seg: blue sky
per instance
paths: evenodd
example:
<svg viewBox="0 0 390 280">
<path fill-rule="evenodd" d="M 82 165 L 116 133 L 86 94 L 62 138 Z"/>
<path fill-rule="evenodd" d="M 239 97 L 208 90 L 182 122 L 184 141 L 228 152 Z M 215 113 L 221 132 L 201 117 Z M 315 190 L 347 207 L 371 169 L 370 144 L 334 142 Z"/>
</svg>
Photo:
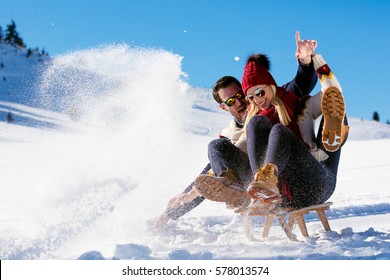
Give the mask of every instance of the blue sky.
<svg viewBox="0 0 390 280">
<path fill-rule="evenodd" d="M 296 72 L 295 49 L 295 31 L 300 30 L 302 39 L 318 39 L 317 52 L 322 54 L 335 73 L 343 89 L 347 105 L 348 114 L 353 117 L 372 119 L 373 111 L 378 111 L 382 122 L 390 121 L 390 91 L 387 86 L 389 65 L 390 35 L 390 1 L 381 0 L 353 1 L 278 1 L 244 0 L 233 1 L 225 0 L 127 0 L 69 0 L 65 1 L 45 0 L 0 0 L 0 25 L 4 30 L 11 20 L 15 21 L 20 35 L 28 46 L 43 48 L 52 56 L 63 54 L 71 51 L 96 47 L 102 44 L 125 43 L 134 46 L 161 48 L 183 56 L 183 69 L 189 76 L 188 82 L 191 86 L 210 88 L 217 79 L 224 75 L 233 75 L 240 79 L 246 57 L 253 52 L 263 52 L 270 56 L 272 67 L 271 71 L 279 85 L 290 80 Z M 241 58 L 236 62 L 235 57 Z"/>
</svg>

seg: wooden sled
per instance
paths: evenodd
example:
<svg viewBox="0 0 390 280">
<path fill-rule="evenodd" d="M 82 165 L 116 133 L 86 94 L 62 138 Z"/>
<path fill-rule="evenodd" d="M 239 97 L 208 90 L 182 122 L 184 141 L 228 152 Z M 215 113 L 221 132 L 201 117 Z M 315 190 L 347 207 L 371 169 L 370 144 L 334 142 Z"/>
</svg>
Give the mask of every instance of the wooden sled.
<svg viewBox="0 0 390 280">
<path fill-rule="evenodd" d="M 308 231 L 306 225 L 304 218 L 304 215 L 314 211 L 316 212 L 326 232 L 327 231 L 331 231 L 330 226 L 324 210 L 329 210 L 331 205 L 334 203 L 328 202 L 326 203 L 312 206 L 299 209 L 284 209 L 274 213 L 269 213 L 265 218 L 262 235 L 265 239 L 268 235 L 274 218 L 278 219 L 280 225 L 289 239 L 293 241 L 298 241 L 296 235 L 292 231 L 296 221 L 298 225 L 301 233 L 304 237 L 309 237 Z M 249 240 L 254 241 L 260 240 L 254 237 L 252 228 L 249 221 L 249 216 L 258 216 L 255 211 L 249 209 L 241 213 L 243 218 L 243 224 L 245 233 Z"/>
</svg>

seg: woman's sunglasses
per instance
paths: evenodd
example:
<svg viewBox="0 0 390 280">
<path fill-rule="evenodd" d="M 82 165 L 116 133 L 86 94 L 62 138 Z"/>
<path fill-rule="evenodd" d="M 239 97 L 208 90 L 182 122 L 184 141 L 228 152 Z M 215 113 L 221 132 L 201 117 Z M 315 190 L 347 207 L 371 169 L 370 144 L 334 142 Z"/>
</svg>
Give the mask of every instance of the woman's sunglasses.
<svg viewBox="0 0 390 280">
<path fill-rule="evenodd" d="M 264 89 L 260 88 L 259 88 L 254 91 L 254 95 L 252 94 L 248 94 L 247 97 L 252 100 L 253 100 L 254 96 L 255 95 L 259 97 L 261 97 L 265 96 L 266 93 Z"/>
<path fill-rule="evenodd" d="M 236 101 L 236 99 L 239 99 L 240 100 L 244 98 L 244 94 L 243 94 L 242 90 L 239 90 L 235 95 L 229 98 L 220 104 L 225 104 L 230 107 L 234 105 Z"/>
</svg>

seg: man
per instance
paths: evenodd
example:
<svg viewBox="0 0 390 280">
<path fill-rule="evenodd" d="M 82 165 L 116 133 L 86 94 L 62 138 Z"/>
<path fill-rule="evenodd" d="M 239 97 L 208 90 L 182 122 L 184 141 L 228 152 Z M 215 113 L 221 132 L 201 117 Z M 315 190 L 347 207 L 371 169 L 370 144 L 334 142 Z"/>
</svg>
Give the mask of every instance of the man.
<svg viewBox="0 0 390 280">
<path fill-rule="evenodd" d="M 233 118 L 228 127 L 222 130 L 219 137 L 228 139 L 239 147 L 240 143 L 237 142 L 242 134 L 244 125 L 247 115 L 247 109 L 248 103 L 244 96 L 240 82 L 236 78 L 229 76 L 224 76 L 217 81 L 213 87 L 213 96 L 221 109 L 231 114 Z M 312 40 L 300 40 L 299 32 L 296 33 L 296 42 L 297 48 L 296 55 L 298 59 L 298 70 L 294 79 L 281 87 L 291 87 L 296 92 L 300 92 L 302 96 L 309 94 L 313 89 L 317 82 L 317 76 L 312 63 L 311 54 L 316 45 L 316 41 Z M 175 196 L 169 200 L 167 208 L 164 213 L 150 222 L 151 226 L 155 228 L 161 227 L 167 223 L 169 219 L 176 220 L 200 204 L 204 199 L 194 186 L 194 181 L 184 191 L 182 194 Z M 211 172 L 210 162 L 199 174 L 206 174 Z"/>
</svg>

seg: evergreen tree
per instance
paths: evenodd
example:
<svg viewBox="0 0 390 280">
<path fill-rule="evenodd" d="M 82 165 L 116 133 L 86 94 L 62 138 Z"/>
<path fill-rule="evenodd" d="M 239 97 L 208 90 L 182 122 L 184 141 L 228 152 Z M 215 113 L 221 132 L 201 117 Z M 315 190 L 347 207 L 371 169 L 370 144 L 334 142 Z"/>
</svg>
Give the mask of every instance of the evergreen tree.
<svg viewBox="0 0 390 280">
<path fill-rule="evenodd" d="M 7 116 L 6 117 L 8 123 L 12 123 L 14 120 L 13 116 L 11 112 L 8 112 Z"/>
<path fill-rule="evenodd" d="M 31 48 L 28 48 L 26 57 L 28 58 L 32 57 L 33 53 L 33 52 Z"/>
<path fill-rule="evenodd" d="M 13 45 L 19 46 L 24 48 L 26 45 L 24 43 L 22 38 L 21 38 L 16 30 L 16 25 L 14 21 L 12 19 L 12 23 L 8 25 L 7 26 L 6 32 L 5 35 L 5 41 Z"/>
<path fill-rule="evenodd" d="M 16 29 L 16 25 L 13 19 L 11 23 L 12 24 L 7 25 L 7 28 L 4 33 L 3 30 L 1 26 L 0 27 L 0 40 L 13 46 L 18 46 L 23 48 L 27 48 L 27 47 L 23 40 L 19 35 L 19 34 Z M 34 49 L 30 48 L 27 49 L 27 55 L 26 55 L 28 58 L 33 57 L 34 53 L 40 56 L 49 56 L 48 51 L 47 53 L 43 47 L 41 51 L 40 51 L 38 47 Z"/>
<path fill-rule="evenodd" d="M 43 47 L 40 54 L 42 55 L 40 56 L 48 55 L 46 51 L 45 53 L 45 49 Z"/>
<path fill-rule="evenodd" d="M 376 110 L 373 114 L 373 119 L 374 121 L 378 121 L 379 123 L 380 118 L 378 113 Z"/>
</svg>

